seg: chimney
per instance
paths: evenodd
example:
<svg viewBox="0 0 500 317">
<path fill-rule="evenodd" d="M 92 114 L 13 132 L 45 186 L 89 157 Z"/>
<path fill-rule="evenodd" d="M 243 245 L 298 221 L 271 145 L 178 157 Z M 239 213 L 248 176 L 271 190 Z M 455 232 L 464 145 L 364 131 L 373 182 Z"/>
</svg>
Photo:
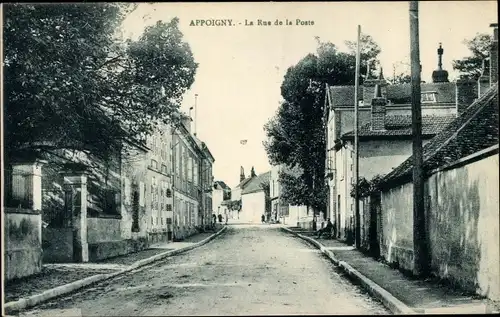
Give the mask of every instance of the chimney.
<svg viewBox="0 0 500 317">
<path fill-rule="evenodd" d="M 475 81 L 468 79 L 458 79 L 456 82 L 456 106 L 457 116 L 461 115 L 476 99 L 477 97 L 476 87 L 477 83 Z"/>
<path fill-rule="evenodd" d="M 439 43 L 439 48 L 437 49 L 438 57 L 438 69 L 434 71 L 433 70 L 432 77 L 433 83 L 448 82 L 449 82 L 448 77 L 448 72 L 442 68 L 442 56 L 444 52 L 444 50 L 442 47 L 442 43 Z"/>
<path fill-rule="evenodd" d="M 381 96 L 386 96 L 386 87 L 388 84 L 383 75 L 383 70 L 381 67 L 380 70 L 379 75 L 377 79 L 373 78 L 368 78 L 364 81 L 363 86 L 363 103 L 365 106 L 370 105 L 370 104 L 375 93 L 375 86 L 377 86 L 378 85 L 381 91 Z"/>
<path fill-rule="evenodd" d="M 498 23 L 494 23 L 489 25 L 491 26 L 489 27 L 493 27 L 493 39 L 492 44 L 490 50 L 490 85 L 492 85 L 498 82 Z"/>
<path fill-rule="evenodd" d="M 184 114 L 182 116 L 182 125 L 186 128 L 189 133 L 191 133 L 191 123 L 192 119 L 191 117 Z"/>
<path fill-rule="evenodd" d="M 481 75 L 478 80 L 478 97 L 480 97 L 486 93 L 490 86 L 490 76 L 489 63 L 489 59 L 483 59 L 482 66 L 482 70 Z"/>
<path fill-rule="evenodd" d="M 242 182 L 245 178 L 244 169 L 241 165 L 240 170 L 240 182 Z"/>
<path fill-rule="evenodd" d="M 372 101 L 371 102 L 371 130 L 376 131 L 385 130 L 386 105 L 386 99 L 382 95 L 380 84 L 376 84 Z"/>
</svg>

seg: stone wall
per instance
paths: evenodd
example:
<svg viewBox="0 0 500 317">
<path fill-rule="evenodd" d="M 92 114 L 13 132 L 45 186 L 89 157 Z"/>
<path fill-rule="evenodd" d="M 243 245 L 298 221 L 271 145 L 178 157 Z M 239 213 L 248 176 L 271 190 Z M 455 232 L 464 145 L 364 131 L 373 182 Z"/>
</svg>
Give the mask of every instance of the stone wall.
<svg viewBox="0 0 500 317">
<path fill-rule="evenodd" d="M 493 155 L 483 159 L 457 168 L 439 172 L 431 176 L 428 181 L 429 187 L 429 232 L 432 270 L 439 276 L 459 285 L 466 290 L 475 291 L 494 300 L 500 300 L 499 235 L 499 211 L 498 188 L 499 181 L 498 168 L 499 160 L 498 155 Z"/>
<path fill-rule="evenodd" d="M 433 274 L 467 291 L 474 292 L 494 300 L 500 300 L 500 268 L 498 264 L 500 256 L 499 247 L 499 225 L 500 221 L 498 191 L 499 177 L 497 172 L 499 161 L 498 154 L 479 159 L 470 158 L 444 170 L 436 171 L 425 181 L 425 200 L 428 228 L 429 249 L 431 258 L 431 269 Z M 382 193 L 381 208 L 381 230 L 378 232 L 382 258 L 403 270 L 413 271 L 413 187 L 412 182 L 396 187 Z"/>
<path fill-rule="evenodd" d="M 404 270 L 413 271 L 413 183 L 408 183 L 403 185 L 382 193 L 381 202 L 382 213 L 381 220 L 382 224 L 381 241 L 381 255 L 387 262 L 395 264 Z"/>
<path fill-rule="evenodd" d="M 45 263 L 73 263 L 73 228 L 44 228 L 42 231 L 43 261 Z"/>
<path fill-rule="evenodd" d="M 120 230 L 121 219 L 118 218 L 90 217 L 87 220 L 87 240 L 89 244 L 110 241 L 117 241 L 122 240 L 121 235 L 121 228 Z"/>
<path fill-rule="evenodd" d="M 146 249 L 148 247 L 148 243 L 147 238 L 141 238 L 116 241 L 108 241 L 96 243 L 89 244 L 89 261 L 92 262 L 98 261 L 114 257 L 136 252 Z"/>
<path fill-rule="evenodd" d="M 10 280 L 35 274 L 40 272 L 42 268 L 42 254 L 41 221 L 41 216 L 40 212 L 24 209 L 4 208 L 4 236 L 5 240 L 4 249 L 4 279 Z"/>
</svg>

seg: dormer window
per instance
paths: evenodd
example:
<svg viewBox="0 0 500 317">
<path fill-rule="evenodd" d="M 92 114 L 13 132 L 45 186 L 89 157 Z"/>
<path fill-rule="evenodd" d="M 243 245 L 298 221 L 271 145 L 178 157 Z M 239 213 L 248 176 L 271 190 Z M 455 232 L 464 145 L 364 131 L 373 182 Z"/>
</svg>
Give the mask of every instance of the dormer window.
<svg viewBox="0 0 500 317">
<path fill-rule="evenodd" d="M 421 95 L 421 103 L 435 103 L 437 102 L 437 98 L 436 97 L 437 93 L 435 92 L 422 92 Z"/>
</svg>

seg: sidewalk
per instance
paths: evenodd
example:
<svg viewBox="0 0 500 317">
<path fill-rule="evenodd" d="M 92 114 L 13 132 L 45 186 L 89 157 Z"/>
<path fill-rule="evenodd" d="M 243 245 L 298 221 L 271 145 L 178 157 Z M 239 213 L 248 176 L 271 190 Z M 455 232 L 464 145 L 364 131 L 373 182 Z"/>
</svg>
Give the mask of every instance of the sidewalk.
<svg viewBox="0 0 500 317">
<path fill-rule="evenodd" d="M 18 280 L 5 283 L 4 296 L 4 302 L 8 306 L 13 306 L 17 308 L 17 303 L 30 299 L 43 293 L 49 293 L 53 290 L 68 287 L 72 291 L 91 283 L 79 283 L 86 280 L 92 279 L 94 283 L 140 267 L 169 256 L 185 251 L 189 250 L 209 241 L 207 240 L 220 234 L 224 228 L 222 225 L 217 225 L 217 231 L 201 233 L 196 234 L 179 242 L 161 243 L 153 244 L 147 249 L 126 255 L 104 260 L 99 262 L 85 263 L 76 263 L 44 264 L 41 273 Z M 43 296 L 45 300 L 55 297 L 55 293 L 54 296 Z M 68 293 L 62 290 L 56 293 L 64 293 Z"/>
<path fill-rule="evenodd" d="M 395 299 L 405 305 L 410 309 L 405 313 L 433 313 L 437 314 L 450 313 L 492 313 L 498 310 L 497 304 L 470 294 L 465 294 L 442 285 L 438 281 L 413 279 L 394 269 L 366 255 L 352 247 L 333 239 L 316 239 L 316 233 L 293 227 L 281 228 L 288 229 L 314 243 L 329 257 L 333 256 L 332 260 L 371 292 L 375 292 L 377 297 L 386 297 L 385 300 Z M 395 308 L 387 307 L 396 313 L 404 313 Z M 377 286 L 383 290 L 378 291 Z M 384 298 L 381 298 L 385 305 Z"/>
</svg>

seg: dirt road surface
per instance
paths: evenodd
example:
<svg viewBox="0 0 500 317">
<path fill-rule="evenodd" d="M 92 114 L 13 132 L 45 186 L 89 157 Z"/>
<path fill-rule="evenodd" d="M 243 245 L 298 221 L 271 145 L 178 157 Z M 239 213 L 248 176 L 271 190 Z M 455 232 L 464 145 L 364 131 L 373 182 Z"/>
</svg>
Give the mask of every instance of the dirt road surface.
<svg viewBox="0 0 500 317">
<path fill-rule="evenodd" d="M 143 316 L 188 315 L 256 315 L 279 314 L 389 314 L 388 310 L 336 271 L 331 263 L 315 248 L 275 227 L 260 225 L 256 226 L 230 226 L 225 233 L 213 241 L 201 247 L 168 259 L 137 271 L 113 279 L 72 295 L 51 301 L 26 312 L 21 312 L 18 316 Z"/>
</svg>

